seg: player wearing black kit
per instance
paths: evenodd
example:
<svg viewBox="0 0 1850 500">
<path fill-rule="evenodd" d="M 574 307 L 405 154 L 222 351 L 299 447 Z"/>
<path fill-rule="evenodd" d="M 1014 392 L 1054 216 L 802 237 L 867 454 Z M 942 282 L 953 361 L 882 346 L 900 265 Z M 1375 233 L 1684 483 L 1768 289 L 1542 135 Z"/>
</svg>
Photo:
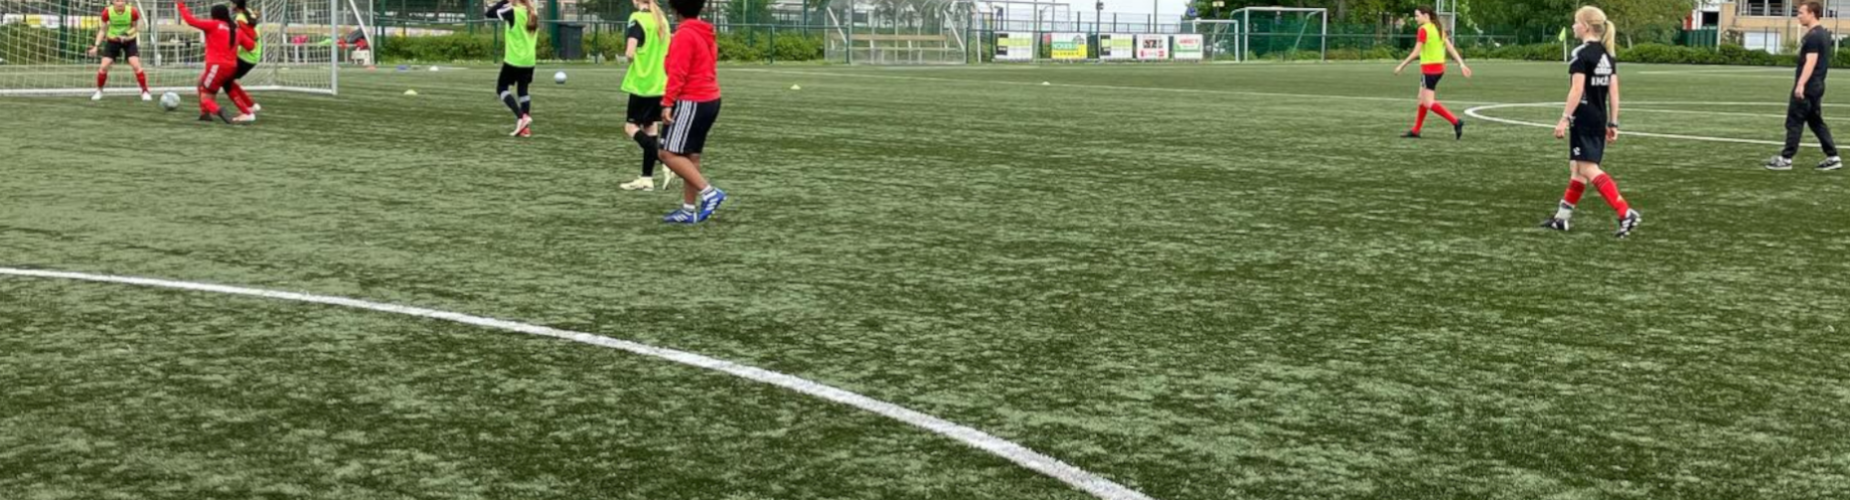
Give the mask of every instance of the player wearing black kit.
<svg viewBox="0 0 1850 500">
<path fill-rule="evenodd" d="M 1544 221 L 1541 227 L 1561 231 L 1568 231 L 1573 211 L 1587 185 L 1592 184 L 1620 217 L 1615 236 L 1623 238 L 1632 233 L 1641 221 L 1641 214 L 1629 206 L 1612 179 L 1601 168 L 1606 145 L 1618 136 L 1619 78 L 1616 62 L 1607 49 L 1615 35 L 1615 30 L 1601 9 L 1587 5 L 1576 12 L 1574 31 L 1584 43 L 1574 50 L 1570 66 L 1571 86 L 1563 114 L 1554 131 L 1555 138 L 1570 138 L 1570 182 L 1555 215 Z"/>
<path fill-rule="evenodd" d="M 1574 50 L 1570 65 L 1570 77 L 1582 84 L 1582 94 L 1577 106 L 1571 107 L 1571 115 L 1564 115 L 1570 123 L 1568 136 L 1571 160 L 1596 164 L 1601 163 L 1607 142 L 1609 128 L 1617 129 L 1617 123 L 1611 119 L 1612 88 L 1617 74 L 1616 62 L 1602 41 L 1587 41 Z"/>
<path fill-rule="evenodd" d="M 1822 100 L 1825 90 L 1825 82 L 1832 58 L 1834 44 L 1831 33 L 1819 24 L 1819 17 L 1823 7 L 1819 2 L 1812 1 L 1801 4 L 1796 16 L 1806 33 L 1802 39 L 1795 84 L 1789 100 L 1784 147 L 1778 156 L 1769 159 L 1765 166 L 1768 170 L 1791 170 L 1791 159 L 1796 155 L 1804 128 L 1808 125 L 1818 139 L 1827 158 L 1815 167 L 1821 171 L 1837 170 L 1843 166 L 1829 129 L 1822 117 Z"/>
</svg>

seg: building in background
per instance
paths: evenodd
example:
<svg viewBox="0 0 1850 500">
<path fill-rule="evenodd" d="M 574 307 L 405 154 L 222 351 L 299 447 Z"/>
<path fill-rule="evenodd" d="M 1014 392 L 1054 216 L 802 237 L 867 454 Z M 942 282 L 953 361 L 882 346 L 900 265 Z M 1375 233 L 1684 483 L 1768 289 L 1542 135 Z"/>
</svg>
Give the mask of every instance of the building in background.
<svg viewBox="0 0 1850 500">
<path fill-rule="evenodd" d="M 1712 5 L 1723 43 L 1737 43 L 1751 50 L 1762 50 L 1776 54 L 1795 53 L 1803 29 L 1794 17 L 1801 0 L 1739 0 L 1735 2 L 1704 2 L 1692 15 L 1692 20 L 1707 20 Z M 1820 24 L 1833 33 L 1834 40 L 1842 40 L 1845 36 L 1844 28 L 1850 24 L 1845 24 L 1839 14 L 1841 8 L 1850 7 L 1850 0 L 1821 0 L 1825 7 Z"/>
</svg>

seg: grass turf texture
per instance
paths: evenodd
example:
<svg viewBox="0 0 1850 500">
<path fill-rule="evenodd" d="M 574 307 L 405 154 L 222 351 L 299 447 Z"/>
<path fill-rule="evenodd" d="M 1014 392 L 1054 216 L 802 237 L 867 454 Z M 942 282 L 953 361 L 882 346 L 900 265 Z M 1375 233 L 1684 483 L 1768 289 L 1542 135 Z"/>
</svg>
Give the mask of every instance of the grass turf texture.
<svg viewBox="0 0 1850 500">
<path fill-rule="evenodd" d="M 1565 144 L 1541 129 L 1474 122 L 1461 143 L 1435 115 L 1424 141 L 1395 139 L 1411 122 L 1417 76 L 1373 64 L 940 68 L 733 67 L 721 72 L 727 103 L 709 146 L 709 172 L 735 196 L 715 221 L 692 229 L 657 224 L 675 196 L 617 192 L 635 173 L 635 146 L 621 138 L 620 72 L 573 68 L 570 86 L 535 83 L 536 138 L 507 139 L 512 117 L 492 97 L 493 70 L 343 73 L 340 98 L 263 93 L 263 121 L 244 129 L 194 123 L 189 102 L 172 115 L 132 99 L 8 98 L 0 180 L 0 265 L 126 274 L 332 294 L 518 320 L 684 349 L 814 379 L 992 432 L 1165 500 L 1244 498 L 1829 498 L 1850 495 L 1850 342 L 1844 339 L 1850 178 L 1808 171 L 1815 147 L 1787 174 L 1757 168 L 1777 147 L 1632 137 L 1609 147 L 1607 168 L 1647 219 L 1633 240 L 1612 240 L 1613 213 L 1590 192 L 1569 235 L 1534 230 L 1565 187 Z M 0 498 L 1083 498 L 1062 485 L 921 431 L 779 390 L 595 347 L 448 324 L 253 299 L 0 276 Z M 1790 73 L 1623 66 L 1627 130 L 1777 141 Z M 1448 76 L 1439 95 L 1455 113 L 1478 104 L 1562 101 L 1567 73 L 1561 64 L 1478 63 L 1476 79 Z M 1558 108 L 1508 108 L 1492 116 L 1552 123 Z"/>
</svg>

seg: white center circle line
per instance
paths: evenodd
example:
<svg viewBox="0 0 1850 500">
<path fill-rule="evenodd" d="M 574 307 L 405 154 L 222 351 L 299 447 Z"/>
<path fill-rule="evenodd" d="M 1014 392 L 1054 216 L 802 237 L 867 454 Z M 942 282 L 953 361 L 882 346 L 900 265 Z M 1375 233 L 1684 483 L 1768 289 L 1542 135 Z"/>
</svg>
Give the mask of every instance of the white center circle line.
<svg viewBox="0 0 1850 500">
<path fill-rule="evenodd" d="M 338 297 L 149 278 L 0 267 L 0 275 L 122 284 L 274 299 L 336 306 L 441 320 L 539 336 L 556 338 L 614 349 L 724 373 L 865 410 L 963 443 L 1062 482 L 1102 500 L 1154 500 L 1140 492 L 1015 443 L 972 428 L 900 406 L 795 376 L 692 353 L 591 334 L 459 313 Z"/>
<path fill-rule="evenodd" d="M 1552 129 L 1555 125 L 1494 117 L 1482 114 L 1481 111 L 1510 108 L 1556 107 L 1564 105 L 1559 102 L 1546 102 L 1542 103 L 1521 103 L 1478 106 L 1464 110 L 1467 116 L 1496 123 Z M 1736 143 L 1779 146 L 1784 146 L 1784 142 L 1778 141 L 1672 134 L 1626 131 L 1621 132 L 1623 136 L 1634 136 L 1715 142 Z M 1773 103 L 1722 102 L 1704 103 L 1700 102 L 1640 102 L 1633 105 L 1772 105 Z M 1805 147 L 1819 147 L 1816 143 L 1801 143 Z"/>
</svg>

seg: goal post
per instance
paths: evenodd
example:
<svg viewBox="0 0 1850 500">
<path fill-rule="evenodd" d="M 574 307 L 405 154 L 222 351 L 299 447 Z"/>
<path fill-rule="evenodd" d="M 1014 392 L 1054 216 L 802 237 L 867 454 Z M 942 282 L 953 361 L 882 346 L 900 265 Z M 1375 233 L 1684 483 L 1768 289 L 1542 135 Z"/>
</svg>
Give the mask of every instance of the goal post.
<svg viewBox="0 0 1850 500">
<path fill-rule="evenodd" d="M 882 0 L 839 0 L 828 3 L 824 10 L 827 27 L 824 34 L 826 60 L 851 64 L 901 65 L 967 64 L 972 54 L 968 44 L 971 37 L 969 22 L 973 8 L 972 0 L 920 0 L 896 3 Z"/>
<path fill-rule="evenodd" d="M 91 57 L 88 52 L 103 21 L 101 14 L 114 0 L 0 0 L 0 96 L 33 95 L 86 95 L 96 90 L 97 69 L 103 52 Z M 263 52 L 258 67 L 242 80 L 244 88 L 259 91 L 291 91 L 332 95 L 338 92 L 338 74 L 344 55 L 352 49 L 347 33 L 357 32 L 368 13 L 353 11 L 347 0 L 250 0 L 249 5 L 259 19 L 258 30 Z M 137 9 L 141 17 L 136 36 L 139 54 L 151 92 L 193 92 L 204 65 L 203 32 L 183 23 L 175 0 L 129 0 L 127 5 Z M 104 92 L 110 95 L 133 95 L 140 91 L 126 56 L 114 60 Z M 188 5 L 195 17 L 206 18 L 213 0 L 200 0 Z"/>
<path fill-rule="evenodd" d="M 1194 21 L 1197 33 L 1207 34 L 1213 32 L 1231 33 L 1221 50 L 1229 50 L 1234 53 L 1233 60 L 1240 61 L 1277 56 L 1292 59 L 1327 60 L 1329 19 L 1327 9 L 1290 7 L 1247 7 L 1231 11 L 1225 19 L 1206 19 Z M 1308 57 L 1314 42 L 1315 58 Z"/>
<path fill-rule="evenodd" d="M 1223 19 L 1195 19 L 1190 22 L 1190 33 L 1203 37 L 1203 57 L 1204 61 L 1229 60 L 1237 61 L 1243 52 L 1240 37 L 1243 30 L 1239 21 Z"/>
</svg>

